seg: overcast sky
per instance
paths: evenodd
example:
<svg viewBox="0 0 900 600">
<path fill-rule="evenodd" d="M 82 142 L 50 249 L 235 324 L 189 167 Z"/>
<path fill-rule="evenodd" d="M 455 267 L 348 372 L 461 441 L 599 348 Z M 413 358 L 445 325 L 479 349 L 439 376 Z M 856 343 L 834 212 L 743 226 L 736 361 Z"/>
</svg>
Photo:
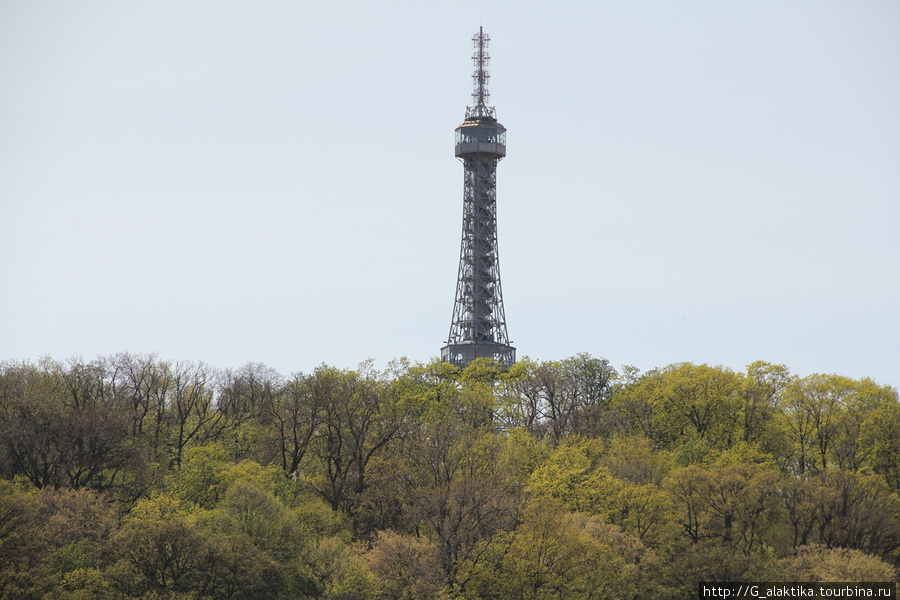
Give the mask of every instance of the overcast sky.
<svg viewBox="0 0 900 600">
<path fill-rule="evenodd" d="M 509 333 L 521 356 L 556 360 L 582 352 L 646 370 L 684 361 L 742 369 L 755 359 L 785 364 L 800 376 L 823 371 L 900 385 L 900 1 L 393 2 L 59 1 L 0 0 L 0 361 L 83 356 L 86 360 L 126 350 L 231 367 L 261 361 L 286 375 L 322 364 L 348 368 L 371 356 L 379 368 L 401 355 L 420 362 L 437 356 L 449 330 L 458 263 L 462 209 L 462 165 L 453 156 L 453 134 L 471 100 L 472 36 L 481 24 L 491 37 L 491 101 L 508 132 L 508 154 L 498 168 L 498 215 L 502 281 Z"/>
</svg>

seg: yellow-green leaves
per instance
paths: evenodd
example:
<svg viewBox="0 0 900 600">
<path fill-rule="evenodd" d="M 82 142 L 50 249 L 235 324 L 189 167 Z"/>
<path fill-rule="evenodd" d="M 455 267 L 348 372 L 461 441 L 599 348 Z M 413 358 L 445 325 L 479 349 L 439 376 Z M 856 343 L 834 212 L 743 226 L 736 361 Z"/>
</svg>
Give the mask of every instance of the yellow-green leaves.
<svg viewBox="0 0 900 600">
<path fill-rule="evenodd" d="M 543 499 L 529 501 L 524 507 L 520 523 L 513 531 L 496 535 L 490 542 L 484 542 L 472 558 L 462 564 L 459 578 L 462 597 L 475 599 L 504 598 L 535 599 L 630 598 L 642 587 L 640 560 L 646 566 L 652 564 L 652 559 L 640 542 L 621 533 L 617 527 L 606 524 L 600 517 L 568 512 L 560 501 Z"/>
</svg>

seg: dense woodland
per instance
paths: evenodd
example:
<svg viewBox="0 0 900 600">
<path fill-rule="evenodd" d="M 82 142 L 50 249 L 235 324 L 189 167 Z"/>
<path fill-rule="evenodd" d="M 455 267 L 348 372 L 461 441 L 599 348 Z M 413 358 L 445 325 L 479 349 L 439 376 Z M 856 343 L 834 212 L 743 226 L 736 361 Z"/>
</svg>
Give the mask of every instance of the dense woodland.
<svg viewBox="0 0 900 600">
<path fill-rule="evenodd" d="M 0 364 L 0 599 L 83 599 L 506 599 L 692 598 L 698 581 L 893 581 L 900 563 L 900 404 L 895 388 L 835 375 L 793 376 L 785 366 L 759 362 L 742 371 L 684 363 L 643 373 L 583 354 L 560 361 L 521 361 L 507 372 L 482 360 L 461 371 L 450 364 L 397 361 L 381 372 L 366 363 L 353 370 L 327 366 L 286 377 L 258 363 L 223 371 L 199 362 L 169 362 L 152 355 L 121 354 L 102 359 Z"/>
</svg>

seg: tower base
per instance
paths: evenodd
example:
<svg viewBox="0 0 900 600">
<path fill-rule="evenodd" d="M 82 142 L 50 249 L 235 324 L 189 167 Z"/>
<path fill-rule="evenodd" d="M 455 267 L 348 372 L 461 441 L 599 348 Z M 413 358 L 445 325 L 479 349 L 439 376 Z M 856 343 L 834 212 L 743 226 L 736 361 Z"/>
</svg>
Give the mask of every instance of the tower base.
<svg viewBox="0 0 900 600">
<path fill-rule="evenodd" d="M 464 368 L 472 361 L 478 358 L 486 358 L 500 361 L 507 369 L 516 363 L 516 350 L 513 346 L 499 344 L 491 342 L 467 342 L 465 343 L 449 344 L 441 349 L 441 360 Z"/>
</svg>

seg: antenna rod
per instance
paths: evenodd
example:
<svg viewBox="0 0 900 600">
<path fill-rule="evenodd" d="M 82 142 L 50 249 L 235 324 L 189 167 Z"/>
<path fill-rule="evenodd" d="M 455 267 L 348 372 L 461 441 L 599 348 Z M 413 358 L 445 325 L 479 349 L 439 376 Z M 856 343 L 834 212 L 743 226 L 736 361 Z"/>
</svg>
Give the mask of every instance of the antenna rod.
<svg viewBox="0 0 900 600">
<path fill-rule="evenodd" d="M 473 74 L 474 90 L 472 95 L 474 106 L 468 107 L 466 117 L 488 117 L 495 118 L 495 108 L 487 106 L 490 96 L 488 85 L 490 77 L 487 68 L 490 58 L 488 50 L 490 39 L 489 35 L 483 32 L 483 26 L 478 31 L 472 39 L 475 51 L 472 57 L 476 69 Z"/>
</svg>

